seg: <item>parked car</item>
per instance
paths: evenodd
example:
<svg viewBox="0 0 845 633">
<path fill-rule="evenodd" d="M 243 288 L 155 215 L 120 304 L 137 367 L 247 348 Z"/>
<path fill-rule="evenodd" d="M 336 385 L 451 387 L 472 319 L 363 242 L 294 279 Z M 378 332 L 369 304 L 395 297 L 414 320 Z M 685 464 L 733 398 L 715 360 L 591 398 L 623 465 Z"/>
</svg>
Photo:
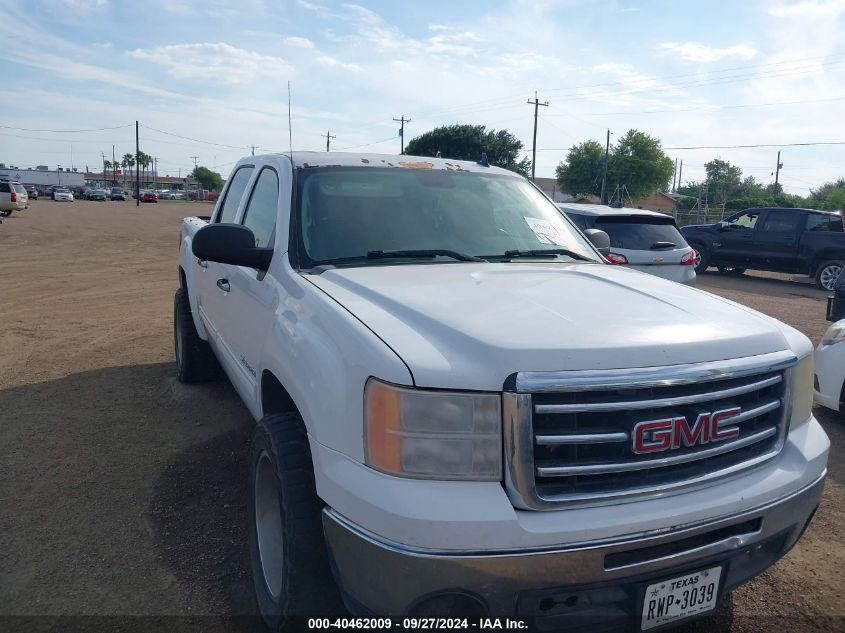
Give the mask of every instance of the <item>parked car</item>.
<svg viewBox="0 0 845 633">
<path fill-rule="evenodd" d="M 835 411 L 841 411 L 845 398 L 845 345 L 840 345 L 845 339 L 845 318 L 831 324 L 821 339 L 816 349 L 815 355 L 814 397 L 818 404 Z"/>
<path fill-rule="evenodd" d="M 110 200 L 115 201 L 125 201 L 126 197 L 125 192 L 120 188 L 112 188 L 110 192 Z"/>
<path fill-rule="evenodd" d="M 26 209 L 28 205 L 28 196 L 25 188 L 21 183 L 12 181 L 0 181 L 0 214 L 4 217 L 8 217 L 15 211 L 20 211 Z"/>
<path fill-rule="evenodd" d="M 559 208 L 581 229 L 601 229 L 609 235 L 611 251 L 607 256 L 610 263 L 628 266 L 634 269 L 685 284 L 695 284 L 695 253 L 681 235 L 671 216 L 646 210 L 627 208 L 615 208 L 603 205 L 583 204 L 558 204 Z"/>
<path fill-rule="evenodd" d="M 156 193 L 150 191 L 141 193 L 141 203 L 158 203 L 158 197 Z"/>
<path fill-rule="evenodd" d="M 53 187 L 52 199 L 55 201 L 61 201 L 74 202 L 74 196 L 68 188 L 64 187 Z"/>
<path fill-rule="evenodd" d="M 841 216 L 837 213 L 806 209 L 780 208 L 752 208 L 740 212 L 717 224 L 682 227 L 681 232 L 688 242 L 698 252 L 696 270 L 699 274 L 711 266 L 717 266 L 721 273 L 743 274 L 747 269 L 803 274 L 813 277 L 818 287 L 830 291 L 845 262 L 845 235 Z"/>
<path fill-rule="evenodd" d="M 107 190 L 102 189 L 95 189 L 88 192 L 86 198 L 93 201 L 105 201 L 109 198 Z"/>
<path fill-rule="evenodd" d="M 830 442 L 812 413 L 813 346 L 803 334 L 771 318 L 689 287 L 604 262 L 610 239 L 599 229 L 580 231 L 524 177 L 484 164 L 424 157 L 304 152 L 247 157 L 237 162 L 211 218 L 184 218 L 180 234 L 179 286 L 174 299 L 176 374 L 183 383 L 215 378 L 221 366 L 255 420 L 246 486 L 250 561 L 258 609 L 276 630 L 292 615 L 324 613 L 327 596 L 338 590 L 352 612 L 385 615 L 519 615 L 543 631 L 590 616 L 600 628 L 651 629 L 712 611 L 720 598 L 782 557 L 802 535 L 821 499 Z"/>
<path fill-rule="evenodd" d="M 174 199 L 174 193 L 168 190 L 165 190 L 158 193 L 158 198 L 161 200 L 170 200 Z"/>
<path fill-rule="evenodd" d="M 34 185 L 24 186 L 29 200 L 37 200 L 39 195 L 38 189 Z"/>
</svg>

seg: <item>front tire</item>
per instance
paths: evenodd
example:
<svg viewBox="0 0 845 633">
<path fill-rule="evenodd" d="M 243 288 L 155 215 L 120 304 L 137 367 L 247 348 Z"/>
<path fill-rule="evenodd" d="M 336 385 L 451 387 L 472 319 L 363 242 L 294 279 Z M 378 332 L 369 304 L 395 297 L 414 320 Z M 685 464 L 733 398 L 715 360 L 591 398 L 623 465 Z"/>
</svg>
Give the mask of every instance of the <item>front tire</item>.
<svg viewBox="0 0 845 633">
<path fill-rule="evenodd" d="M 702 245 L 698 244 L 690 244 L 694 250 L 696 255 L 695 264 L 695 270 L 696 274 L 700 274 L 706 271 L 709 265 L 710 257 Z"/>
<path fill-rule="evenodd" d="M 331 573 L 323 534 L 321 514 L 323 505 L 316 493 L 312 460 L 305 426 L 298 413 L 267 414 L 258 424 L 253 434 L 250 461 L 248 503 L 250 558 L 254 589 L 260 613 L 274 632 L 296 624 L 292 617 L 337 615 L 343 612 L 338 592 Z"/>
<path fill-rule="evenodd" d="M 200 338 L 195 326 L 189 300 L 187 289 L 179 287 L 174 298 L 174 342 L 177 370 L 177 377 L 180 382 L 187 383 L 202 382 L 212 380 L 218 376 L 219 370 L 219 365 L 208 343 Z"/>
<path fill-rule="evenodd" d="M 832 291 L 837 279 L 843 268 L 843 261 L 824 261 L 818 268 L 816 272 L 815 281 L 818 288 L 825 290 Z"/>
</svg>

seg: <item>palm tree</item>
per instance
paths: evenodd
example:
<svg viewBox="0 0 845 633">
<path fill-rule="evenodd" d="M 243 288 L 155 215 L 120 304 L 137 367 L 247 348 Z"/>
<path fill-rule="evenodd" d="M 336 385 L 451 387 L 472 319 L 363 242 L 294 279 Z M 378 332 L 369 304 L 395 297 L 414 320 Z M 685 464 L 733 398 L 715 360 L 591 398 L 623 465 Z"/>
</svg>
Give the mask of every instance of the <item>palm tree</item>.
<svg viewBox="0 0 845 633">
<path fill-rule="evenodd" d="M 112 167 L 111 161 L 104 159 L 103 162 L 103 186 L 106 187 L 107 177 L 107 173 Z"/>
<path fill-rule="evenodd" d="M 124 189 L 126 186 L 126 170 L 135 166 L 135 159 L 134 155 L 130 153 L 125 153 L 120 162 L 120 163 L 124 169 Z"/>
</svg>

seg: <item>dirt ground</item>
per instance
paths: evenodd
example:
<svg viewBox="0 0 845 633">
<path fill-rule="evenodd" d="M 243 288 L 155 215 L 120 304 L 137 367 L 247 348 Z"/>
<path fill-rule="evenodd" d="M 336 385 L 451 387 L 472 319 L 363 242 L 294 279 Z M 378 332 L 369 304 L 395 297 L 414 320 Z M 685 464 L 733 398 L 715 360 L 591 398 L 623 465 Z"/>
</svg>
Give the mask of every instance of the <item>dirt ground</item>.
<svg viewBox="0 0 845 633">
<path fill-rule="evenodd" d="M 245 456 L 252 420 L 228 383 L 186 387 L 176 382 L 173 368 L 172 299 L 177 283 L 178 228 L 181 216 L 207 213 L 210 207 L 196 203 L 163 203 L 136 208 L 134 201 L 57 203 L 41 199 L 0 224 L 0 550 L 0 630 L 68 628 L 72 620 L 83 630 L 99 630 L 106 621 L 113 630 L 126 630 L 126 616 L 144 616 L 144 629 L 262 630 L 258 620 L 238 617 L 254 613 L 247 562 L 245 526 Z M 845 630 L 845 440 L 844 419 L 817 407 L 816 413 L 832 439 L 831 463 L 824 501 L 807 533 L 792 552 L 762 576 L 736 591 L 715 616 L 687 629 L 739 632 Z M 706 274 L 699 277 L 699 287 L 756 308 L 794 326 L 817 342 L 824 330 L 825 293 L 811 287 L 806 279 L 751 273 L 742 279 Z M 122 616 L 111 619 L 50 619 L 43 616 Z"/>
</svg>

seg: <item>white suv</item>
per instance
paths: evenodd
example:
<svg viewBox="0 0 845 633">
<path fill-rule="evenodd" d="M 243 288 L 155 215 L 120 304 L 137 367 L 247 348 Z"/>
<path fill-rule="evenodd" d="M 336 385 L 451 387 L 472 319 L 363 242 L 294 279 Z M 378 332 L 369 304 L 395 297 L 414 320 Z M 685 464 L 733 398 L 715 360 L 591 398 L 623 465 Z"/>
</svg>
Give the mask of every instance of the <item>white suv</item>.
<svg viewBox="0 0 845 633">
<path fill-rule="evenodd" d="M 20 182 L 0 181 L 0 215 L 7 217 L 16 210 L 20 211 L 28 207 L 28 196 L 24 187 Z"/>
</svg>

